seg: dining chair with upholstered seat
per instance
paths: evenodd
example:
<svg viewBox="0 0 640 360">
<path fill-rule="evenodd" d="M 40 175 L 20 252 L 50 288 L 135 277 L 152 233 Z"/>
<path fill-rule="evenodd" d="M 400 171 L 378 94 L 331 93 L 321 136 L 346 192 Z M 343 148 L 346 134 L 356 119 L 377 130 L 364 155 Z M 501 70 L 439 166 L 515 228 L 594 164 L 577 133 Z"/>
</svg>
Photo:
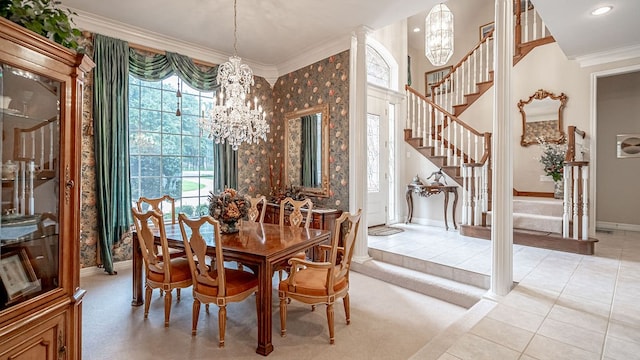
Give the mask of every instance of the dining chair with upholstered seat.
<svg viewBox="0 0 640 360">
<path fill-rule="evenodd" d="M 143 213 L 132 207 L 132 213 L 137 236 L 139 241 L 141 251 L 145 266 L 145 298 L 144 317 L 147 318 L 153 289 L 157 288 L 165 293 L 164 303 L 165 311 L 165 326 L 169 326 L 172 296 L 172 290 L 176 288 L 177 300 L 180 301 L 180 289 L 188 287 L 192 285 L 192 279 L 188 260 L 183 257 L 172 258 L 160 257 L 155 250 L 155 241 L 154 230 L 159 232 L 161 252 L 165 254 L 169 253 L 166 232 L 164 224 L 162 220 L 162 214 L 154 210 L 150 210 Z M 157 228 L 152 224 L 158 224 Z"/>
<path fill-rule="evenodd" d="M 219 308 L 218 316 L 219 336 L 219 347 L 224 347 L 226 323 L 226 305 L 230 302 L 238 302 L 244 300 L 252 294 L 257 294 L 259 281 L 257 274 L 224 267 L 224 262 L 219 222 L 209 215 L 205 215 L 197 219 L 190 219 L 182 212 L 179 216 L 179 223 L 190 268 L 193 282 L 193 300 L 192 335 L 196 335 L 200 307 L 201 303 L 210 304 L 216 304 Z M 206 234 L 207 238 L 213 237 L 215 249 L 215 257 L 211 263 L 213 265 L 208 265 L 206 259 L 207 245 L 202 229 L 207 226 Z M 258 296 L 256 296 L 256 310 L 258 305 Z"/>
<path fill-rule="evenodd" d="M 164 218 L 166 214 L 170 214 L 171 223 L 176 225 L 177 221 L 175 207 L 175 199 L 169 195 L 166 194 L 161 197 L 157 198 L 153 198 L 141 197 L 137 200 L 136 204 L 138 212 L 143 212 L 149 210 L 154 210 L 158 212 L 163 215 L 163 220 L 161 221 L 166 222 Z M 170 209 L 164 209 L 164 207 L 170 205 L 171 211 L 170 213 L 168 211 Z M 154 223 L 155 226 L 159 225 Z"/>
<path fill-rule="evenodd" d="M 313 306 L 319 304 L 326 304 L 327 319 L 329 331 L 330 343 L 334 344 L 334 311 L 333 306 L 336 300 L 342 298 L 345 311 L 346 323 L 350 325 L 349 280 L 350 266 L 361 217 L 362 210 L 360 208 L 355 215 L 345 211 L 336 221 L 335 231 L 332 235 L 331 245 L 318 245 L 323 255 L 320 262 L 314 262 L 292 257 L 289 261 L 291 267 L 289 277 L 279 283 L 280 314 L 281 326 L 281 336 L 286 336 L 286 325 L 287 303 L 290 298 Z M 342 238 L 343 246 L 339 246 L 341 235 L 340 228 L 344 231 Z M 344 229 L 342 224 L 346 224 Z"/>
<path fill-rule="evenodd" d="M 289 226 L 302 226 L 307 229 L 311 226 L 313 203 L 310 199 L 299 200 L 295 200 L 289 197 L 287 197 L 281 201 L 279 215 L 279 225 L 285 225 L 288 219 Z M 302 209 L 306 209 L 306 214 L 303 214 Z M 291 210 L 287 217 L 287 210 Z"/>
<path fill-rule="evenodd" d="M 259 222 L 260 223 L 264 223 L 264 219 L 266 211 L 267 204 L 267 200 L 264 195 L 260 195 L 255 197 L 247 196 L 250 202 L 250 207 L 248 213 L 248 217 L 249 221 Z M 261 206 L 259 210 L 258 207 L 259 203 Z"/>
<path fill-rule="evenodd" d="M 304 227 L 305 229 L 309 229 L 312 219 L 313 202 L 309 199 L 299 200 L 295 200 L 290 197 L 287 197 L 280 202 L 279 223 L 282 226 L 288 225 L 294 227 Z M 284 271 L 288 273 L 289 268 L 288 259 L 282 263 L 274 266 L 274 272 L 278 272 L 280 281 L 282 281 Z M 300 259 L 306 259 L 306 252 L 301 252 L 293 256 Z M 307 209 L 304 215 L 302 209 Z M 287 217 L 287 212 L 289 213 Z"/>
<path fill-rule="evenodd" d="M 144 212 L 150 210 L 156 211 L 162 215 L 161 222 L 152 217 L 150 220 L 157 229 L 159 225 L 158 222 L 168 223 L 165 219 L 166 215 L 170 214 L 170 224 L 176 224 L 177 222 L 175 207 L 175 199 L 169 195 L 166 194 L 158 198 L 150 198 L 142 196 L 137 200 L 136 205 L 138 212 Z M 178 249 L 170 248 L 169 251 L 169 257 L 174 258 L 181 257 L 185 255 L 184 251 Z M 164 253 L 160 247 L 154 247 L 153 249 L 160 260 L 161 260 Z M 165 209 L 165 206 L 170 206 L 171 213 L 168 213 L 169 209 Z M 160 288 L 160 295 L 163 295 L 164 291 Z"/>
</svg>

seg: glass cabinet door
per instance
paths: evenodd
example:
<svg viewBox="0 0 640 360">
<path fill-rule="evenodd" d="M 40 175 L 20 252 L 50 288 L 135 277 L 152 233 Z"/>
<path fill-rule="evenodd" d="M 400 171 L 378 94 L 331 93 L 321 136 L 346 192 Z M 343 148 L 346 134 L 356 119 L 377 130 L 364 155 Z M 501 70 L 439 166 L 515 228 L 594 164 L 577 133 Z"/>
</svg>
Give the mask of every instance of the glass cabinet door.
<svg viewBox="0 0 640 360">
<path fill-rule="evenodd" d="M 19 68 L 0 63 L 0 129 L 2 133 L 0 150 L 2 190 L 0 194 L 1 207 L 0 218 L 0 311 L 58 287 L 60 282 L 58 221 L 59 205 L 59 156 L 61 83 Z"/>
</svg>

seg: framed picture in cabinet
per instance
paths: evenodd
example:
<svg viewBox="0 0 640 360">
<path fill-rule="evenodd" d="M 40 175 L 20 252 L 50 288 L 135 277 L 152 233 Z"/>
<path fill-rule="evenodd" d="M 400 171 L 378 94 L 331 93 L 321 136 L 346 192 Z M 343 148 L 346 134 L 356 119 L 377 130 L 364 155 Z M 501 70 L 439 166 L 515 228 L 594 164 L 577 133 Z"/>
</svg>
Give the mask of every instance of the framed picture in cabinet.
<svg viewBox="0 0 640 360">
<path fill-rule="evenodd" d="M 452 71 L 452 66 L 447 67 L 441 68 L 433 71 L 425 72 L 425 93 L 426 97 L 431 96 L 431 87 L 439 82 Z M 441 90 L 436 94 L 446 93 L 450 92 L 452 87 L 452 79 L 450 79 L 445 83 L 443 84 Z"/>
<path fill-rule="evenodd" d="M 22 249 L 10 251 L 1 255 L 0 260 L 0 278 L 7 295 L 7 303 L 12 303 L 19 300 L 23 297 L 40 290 L 40 282 L 37 278 L 34 270 L 29 260 L 26 250 L 23 247 Z"/>
</svg>

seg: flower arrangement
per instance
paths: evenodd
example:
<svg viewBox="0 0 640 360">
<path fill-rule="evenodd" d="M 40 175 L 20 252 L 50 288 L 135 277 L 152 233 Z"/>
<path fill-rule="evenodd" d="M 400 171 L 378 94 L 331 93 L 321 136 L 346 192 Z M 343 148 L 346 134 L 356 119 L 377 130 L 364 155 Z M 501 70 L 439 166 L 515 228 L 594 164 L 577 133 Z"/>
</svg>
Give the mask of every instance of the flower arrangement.
<svg viewBox="0 0 640 360">
<path fill-rule="evenodd" d="M 544 168 L 545 174 L 552 177 L 555 182 L 561 181 L 563 177 L 564 162 L 567 149 L 566 143 L 549 143 L 543 138 L 537 138 L 538 142 L 542 145 L 542 153 L 540 157 L 540 161 Z"/>
<path fill-rule="evenodd" d="M 247 217 L 250 205 L 249 201 L 245 196 L 241 195 L 234 189 L 227 188 L 219 194 L 215 194 L 211 191 L 208 198 L 209 202 L 209 214 L 214 218 L 220 222 L 222 232 L 225 233 L 234 232 L 238 231 L 236 227 L 236 222 L 241 219 Z"/>
</svg>

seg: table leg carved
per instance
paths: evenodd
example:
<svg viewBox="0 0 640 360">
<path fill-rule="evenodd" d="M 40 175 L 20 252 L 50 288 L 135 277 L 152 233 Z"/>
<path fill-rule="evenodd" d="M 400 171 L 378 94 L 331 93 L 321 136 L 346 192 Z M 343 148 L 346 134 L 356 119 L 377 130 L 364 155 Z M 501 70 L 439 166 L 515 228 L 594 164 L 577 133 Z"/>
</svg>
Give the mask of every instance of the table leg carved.
<svg viewBox="0 0 640 360">
<path fill-rule="evenodd" d="M 430 196 L 442 193 L 444 197 L 443 201 L 444 209 L 444 217 L 445 229 L 449 230 L 447 212 L 449 201 L 449 194 L 453 192 L 454 196 L 453 206 L 451 211 L 454 229 L 457 229 L 456 216 L 455 214 L 458 200 L 458 187 L 451 185 L 428 185 L 412 183 L 407 185 L 407 189 L 405 195 L 408 208 L 408 213 L 406 222 L 407 224 L 411 223 L 413 215 L 413 192 L 423 197 L 430 197 Z"/>
</svg>

